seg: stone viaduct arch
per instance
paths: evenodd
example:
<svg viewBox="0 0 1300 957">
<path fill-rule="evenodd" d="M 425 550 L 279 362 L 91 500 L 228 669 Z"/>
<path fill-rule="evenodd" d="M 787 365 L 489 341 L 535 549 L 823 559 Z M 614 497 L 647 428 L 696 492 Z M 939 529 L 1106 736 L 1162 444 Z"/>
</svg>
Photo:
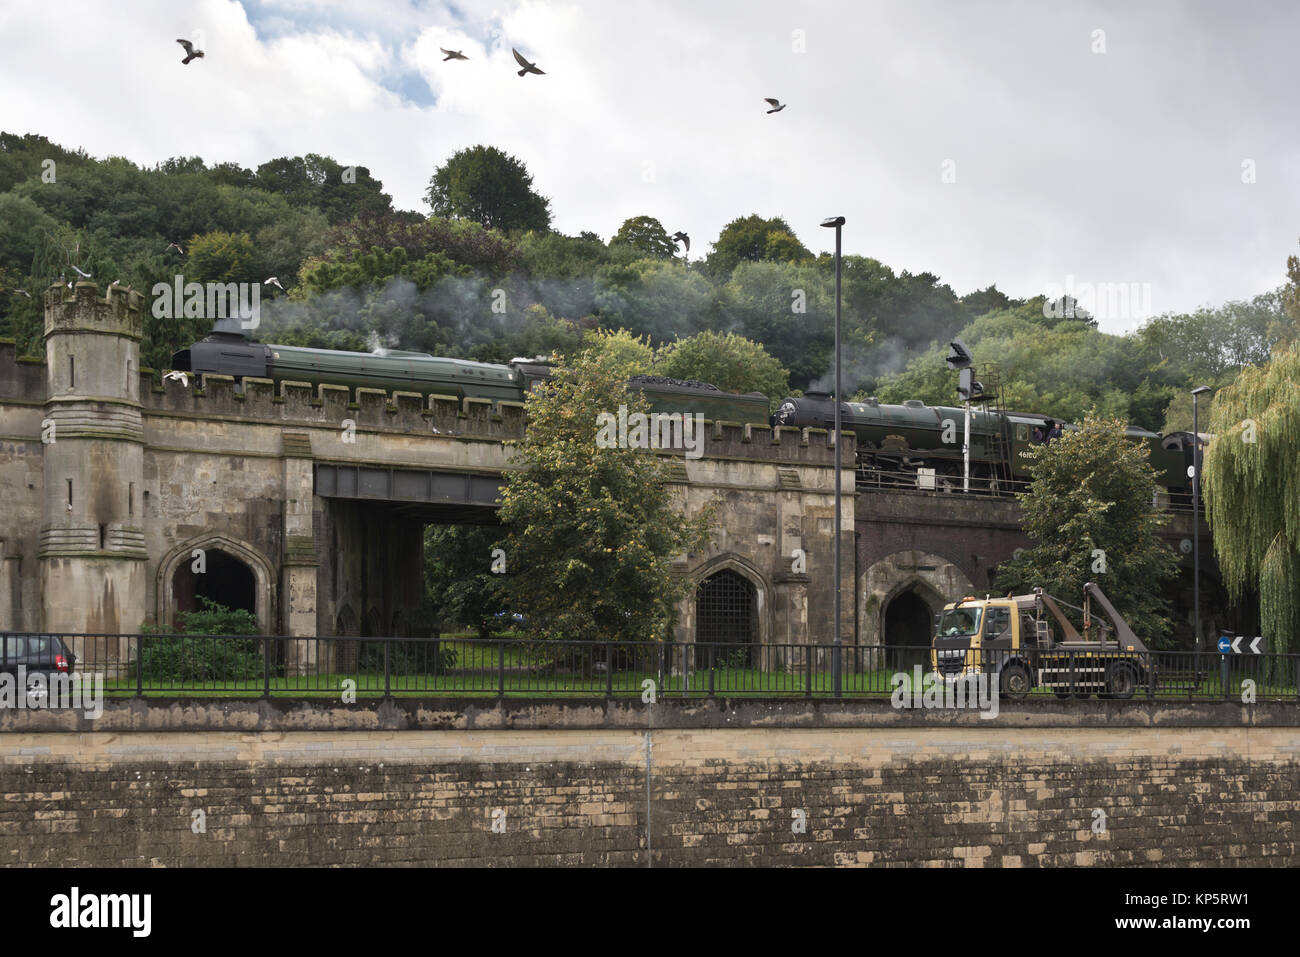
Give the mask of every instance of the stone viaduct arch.
<svg viewBox="0 0 1300 957">
<path fill-rule="evenodd" d="M 210 567 L 218 563 L 217 554 L 223 554 L 243 564 L 253 576 L 254 612 L 261 634 L 271 634 L 278 630 L 275 611 L 277 607 L 275 580 L 272 564 L 253 546 L 222 534 L 207 533 L 199 535 L 174 548 L 159 562 L 155 580 L 155 619 L 160 627 L 170 628 L 178 608 L 176 586 L 178 573 L 185 574 L 194 560 L 194 550 L 203 550 Z M 213 574 L 221 573 L 214 569 Z"/>
<path fill-rule="evenodd" d="M 925 630 L 933 623 L 933 616 L 942 610 L 943 605 L 972 592 L 972 582 L 957 564 L 940 555 L 918 550 L 902 550 L 881 558 L 863 571 L 858 580 L 858 604 L 860 645 L 869 649 L 891 645 L 922 645 L 928 643 L 928 635 L 914 636 L 917 625 L 914 619 L 923 613 Z M 910 604 L 917 610 L 909 616 L 903 607 Z M 907 615 L 908 621 L 890 620 L 892 616 Z"/>
</svg>

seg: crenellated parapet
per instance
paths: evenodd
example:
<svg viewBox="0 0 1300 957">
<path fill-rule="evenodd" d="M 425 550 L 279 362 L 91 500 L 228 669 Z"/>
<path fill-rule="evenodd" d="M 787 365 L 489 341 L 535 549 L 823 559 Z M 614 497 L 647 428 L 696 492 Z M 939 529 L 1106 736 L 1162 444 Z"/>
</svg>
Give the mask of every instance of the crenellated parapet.
<svg viewBox="0 0 1300 957">
<path fill-rule="evenodd" d="M 438 395 L 424 396 L 419 393 L 333 385 L 247 377 L 238 385 L 231 376 L 212 374 L 191 375 L 184 381 L 172 379 L 155 380 L 150 372 L 142 391 L 145 411 L 187 416 L 338 427 L 350 420 L 358 429 L 501 440 L 523 437 L 523 403 Z"/>
<path fill-rule="evenodd" d="M 56 283 L 47 289 L 45 296 L 45 338 L 60 332 L 74 332 L 80 334 L 99 334 L 128 338 L 139 342 L 143 334 L 142 308 L 145 298 L 128 287 L 110 286 L 104 296 L 99 296 L 99 286 L 93 281 L 76 282 L 71 290 L 64 283 Z"/>
</svg>

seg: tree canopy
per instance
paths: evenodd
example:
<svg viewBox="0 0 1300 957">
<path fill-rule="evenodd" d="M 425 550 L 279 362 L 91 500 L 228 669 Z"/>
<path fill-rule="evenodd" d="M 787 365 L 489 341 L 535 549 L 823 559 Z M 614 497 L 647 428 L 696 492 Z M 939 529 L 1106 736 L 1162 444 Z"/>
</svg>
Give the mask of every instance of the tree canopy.
<svg viewBox="0 0 1300 957">
<path fill-rule="evenodd" d="M 1061 439 L 1032 448 L 1028 454 L 1033 486 L 1019 496 L 1023 527 L 1033 545 L 998 569 L 997 588 L 1023 594 L 1038 586 L 1068 602 L 1079 602 L 1085 582 L 1096 581 L 1133 630 L 1150 648 L 1168 646 L 1168 606 L 1161 589 L 1176 573 L 1177 557 L 1158 535 L 1169 516 L 1152 505 L 1158 486 L 1146 446 L 1125 439 L 1123 421 L 1088 417 L 1077 431 L 1067 431 Z"/>
<path fill-rule="evenodd" d="M 511 611 L 526 616 L 525 631 L 538 638 L 644 641 L 669 639 L 675 604 L 686 585 L 671 572 L 673 557 L 703 547 L 711 518 L 708 512 L 684 520 L 667 482 L 668 467 L 654 451 L 636 448 L 598 448 L 596 441 L 600 413 L 616 414 L 623 404 L 631 414 L 649 409 L 641 394 L 627 391 L 610 355 L 587 352 L 559 371 L 550 381 L 529 391 L 524 403 L 531 427 L 516 447 L 518 469 L 508 472 L 499 517 L 507 529 L 505 588 Z"/>
<path fill-rule="evenodd" d="M 551 216 L 548 201 L 533 190 L 531 175 L 522 161 L 494 147 L 479 145 L 459 151 L 438 168 L 431 179 L 426 198 L 435 216 L 469 219 L 485 227 L 504 231 L 521 230 L 546 231 L 549 227 Z"/>
<path fill-rule="evenodd" d="M 1235 596 L 1256 585 L 1259 589 L 1261 626 L 1274 652 L 1296 651 L 1295 636 L 1300 625 L 1300 493 L 1300 346 L 1278 351 L 1265 366 L 1245 368 L 1233 383 L 1216 394 L 1209 430 L 1215 435 L 1204 454 L 1202 486 L 1216 553 L 1225 584 Z"/>
<path fill-rule="evenodd" d="M 676 245 L 659 221 L 652 217 L 643 215 L 626 219 L 610 242 L 610 246 L 626 246 L 646 257 L 672 257 L 676 251 Z"/>
</svg>

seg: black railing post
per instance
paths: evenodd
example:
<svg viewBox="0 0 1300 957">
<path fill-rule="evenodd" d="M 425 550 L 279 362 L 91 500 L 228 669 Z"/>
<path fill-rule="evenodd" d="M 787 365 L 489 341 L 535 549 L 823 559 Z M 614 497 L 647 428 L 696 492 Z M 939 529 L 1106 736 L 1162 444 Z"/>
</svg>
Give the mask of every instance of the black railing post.
<svg viewBox="0 0 1300 957">
<path fill-rule="evenodd" d="M 497 639 L 497 645 L 498 667 L 498 696 L 504 699 L 505 689 L 505 678 L 504 649 L 505 639 Z"/>
<path fill-rule="evenodd" d="M 136 697 L 143 697 L 143 649 L 144 635 L 136 635 L 136 663 L 135 661 L 136 693 Z"/>
<path fill-rule="evenodd" d="M 605 651 L 606 677 L 606 700 L 612 698 L 613 692 L 613 665 L 611 644 L 609 640 L 604 641 Z"/>
<path fill-rule="evenodd" d="M 271 643 L 272 639 L 268 637 L 263 639 L 264 678 L 263 697 L 270 698 L 270 686 L 271 670 L 270 666 L 271 652 Z"/>
<path fill-rule="evenodd" d="M 393 638 L 390 636 L 384 639 L 384 694 L 385 698 L 391 697 L 391 674 L 390 651 Z"/>
<path fill-rule="evenodd" d="M 1230 697 L 1229 690 L 1230 673 L 1228 659 L 1228 654 L 1220 654 L 1220 672 L 1221 692 L 1224 699 L 1226 700 Z"/>
<path fill-rule="evenodd" d="M 708 681 L 707 692 L 709 697 L 714 697 L 715 683 L 716 647 L 713 643 L 709 643 L 708 648 L 707 660 L 708 664 Z"/>
<path fill-rule="evenodd" d="M 813 671 L 812 664 L 814 648 L 812 645 L 805 645 L 803 649 L 804 653 L 805 677 L 805 696 L 810 698 L 812 696 L 813 684 Z"/>
</svg>

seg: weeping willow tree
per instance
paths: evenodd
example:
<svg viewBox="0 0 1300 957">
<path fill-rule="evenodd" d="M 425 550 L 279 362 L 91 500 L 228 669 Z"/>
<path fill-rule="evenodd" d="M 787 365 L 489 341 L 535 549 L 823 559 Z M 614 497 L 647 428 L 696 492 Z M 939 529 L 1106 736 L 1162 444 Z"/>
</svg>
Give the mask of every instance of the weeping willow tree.
<svg viewBox="0 0 1300 957">
<path fill-rule="evenodd" d="M 1215 549 L 1226 586 L 1235 599 L 1248 584 L 1258 582 L 1262 630 L 1274 651 L 1297 651 L 1296 633 L 1300 625 L 1300 346 L 1276 352 L 1265 366 L 1244 368 L 1235 383 L 1217 394 L 1209 427 L 1215 436 L 1204 454 L 1202 486 Z"/>
</svg>

